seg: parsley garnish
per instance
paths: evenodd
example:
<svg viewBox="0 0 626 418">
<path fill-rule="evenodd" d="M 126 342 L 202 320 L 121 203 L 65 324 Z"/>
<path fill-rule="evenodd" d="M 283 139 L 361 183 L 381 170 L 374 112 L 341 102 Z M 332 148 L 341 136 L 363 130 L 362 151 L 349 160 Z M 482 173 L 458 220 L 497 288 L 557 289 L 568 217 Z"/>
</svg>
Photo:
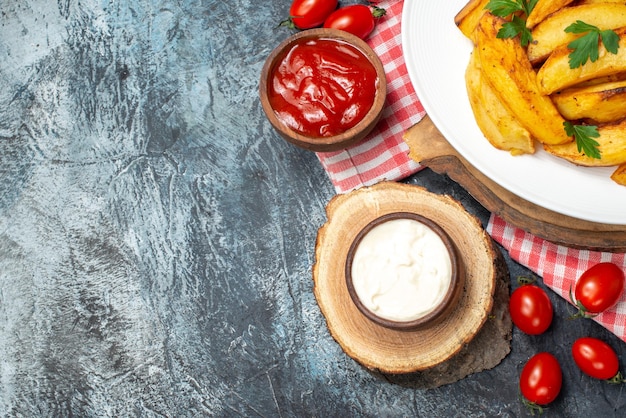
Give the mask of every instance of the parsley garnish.
<svg viewBox="0 0 626 418">
<path fill-rule="evenodd" d="M 539 0 L 490 0 L 486 7 L 493 14 L 497 16 L 504 17 L 517 12 L 522 11 L 528 16 Z"/>
<path fill-rule="evenodd" d="M 511 21 L 504 23 L 497 35 L 498 38 L 513 38 L 519 34 L 522 46 L 527 46 L 532 40 L 532 36 L 530 31 L 526 26 L 526 21 L 513 13 L 523 12 L 527 18 L 539 0 L 490 0 L 486 7 L 493 15 L 505 18 L 506 17 L 513 14 Z"/>
<path fill-rule="evenodd" d="M 500 38 L 513 38 L 519 34 L 520 36 L 521 44 L 524 46 L 528 45 L 532 40 L 531 32 L 527 29 L 526 25 L 526 21 L 522 19 L 516 15 L 514 15 L 511 22 L 506 22 L 503 26 L 499 31 L 497 37 Z"/>
<path fill-rule="evenodd" d="M 564 121 L 564 125 L 565 131 L 568 136 L 574 136 L 578 151 L 583 153 L 590 158 L 601 159 L 601 154 L 598 149 L 599 143 L 593 139 L 600 136 L 597 126 L 589 125 L 575 125 L 568 121 Z"/>
<path fill-rule="evenodd" d="M 569 56 L 569 66 L 573 69 L 583 65 L 589 60 L 594 63 L 599 57 L 599 40 L 601 39 L 606 50 L 616 55 L 619 47 L 619 37 L 614 30 L 601 30 L 597 27 L 586 23 L 582 21 L 578 20 L 566 28 L 565 32 L 577 34 L 586 34 L 568 44 L 568 48 L 573 49 Z"/>
</svg>

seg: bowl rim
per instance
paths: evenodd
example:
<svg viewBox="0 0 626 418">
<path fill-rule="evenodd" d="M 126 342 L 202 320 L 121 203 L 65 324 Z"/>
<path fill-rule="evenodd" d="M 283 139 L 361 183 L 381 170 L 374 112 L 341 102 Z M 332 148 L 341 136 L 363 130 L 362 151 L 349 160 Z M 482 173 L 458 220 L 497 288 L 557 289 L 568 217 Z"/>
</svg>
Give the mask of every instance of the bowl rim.
<svg viewBox="0 0 626 418">
<path fill-rule="evenodd" d="M 262 67 L 259 86 L 259 95 L 263 110 L 274 129 L 285 139 L 295 145 L 312 151 L 325 152 L 342 150 L 363 140 L 373 129 L 380 119 L 386 103 L 387 89 L 386 75 L 383 64 L 374 50 L 362 39 L 346 31 L 330 28 L 316 28 L 299 31 L 284 40 L 275 48 L 270 53 Z M 269 102 L 268 91 L 270 84 L 270 78 L 278 60 L 285 50 L 303 39 L 327 39 L 343 41 L 358 49 L 368 60 L 375 69 L 378 77 L 374 101 L 368 112 L 364 116 L 355 126 L 339 134 L 326 137 L 309 137 L 293 130 L 279 120 Z"/>
<path fill-rule="evenodd" d="M 384 214 L 374 219 L 364 226 L 355 237 L 350 246 L 346 257 L 345 268 L 345 278 L 348 291 L 351 299 L 361 313 L 376 324 L 392 329 L 409 331 L 437 324 L 452 310 L 458 301 L 464 282 L 464 275 L 462 270 L 461 259 L 453 241 L 444 229 L 436 222 L 422 215 L 413 212 L 400 211 Z M 400 219 L 410 219 L 421 223 L 428 227 L 440 237 L 449 254 L 451 263 L 451 278 L 449 286 L 443 299 L 436 308 L 423 316 L 409 321 L 396 321 L 381 317 L 366 307 L 357 294 L 352 279 L 352 265 L 356 250 L 364 237 L 374 228 L 386 222 Z"/>
</svg>

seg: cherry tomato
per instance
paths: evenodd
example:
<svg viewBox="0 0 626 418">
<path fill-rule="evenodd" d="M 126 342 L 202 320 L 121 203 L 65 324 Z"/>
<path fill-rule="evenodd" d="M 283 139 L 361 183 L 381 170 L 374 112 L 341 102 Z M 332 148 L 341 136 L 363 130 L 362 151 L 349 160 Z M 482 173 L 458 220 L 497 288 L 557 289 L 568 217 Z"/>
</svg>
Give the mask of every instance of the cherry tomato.
<svg viewBox="0 0 626 418">
<path fill-rule="evenodd" d="M 553 307 L 551 302 L 545 291 L 538 286 L 529 284 L 518 287 L 511 295 L 509 305 L 509 310 L 513 323 L 523 332 L 530 335 L 537 335 L 546 331 L 552 322 L 553 314 Z"/>
<path fill-rule="evenodd" d="M 281 26 L 287 26 L 291 28 L 308 29 L 321 26 L 329 15 L 337 8 L 338 0 L 293 0 L 289 11 L 290 15 L 289 19 L 281 22 Z"/>
<path fill-rule="evenodd" d="M 522 371 L 520 377 L 520 390 L 524 398 L 532 405 L 537 405 L 544 406 L 555 400 L 561 390 L 562 382 L 562 373 L 560 365 L 558 361 L 552 354 L 545 352 L 540 352 L 529 359 Z"/>
<path fill-rule="evenodd" d="M 575 299 L 570 296 L 574 304 L 579 308 L 579 312 L 573 316 L 580 317 L 587 317 L 594 316 L 610 308 L 617 303 L 624 289 L 625 282 L 625 278 L 623 270 L 613 263 L 605 262 L 594 265 L 584 272 L 576 282 L 574 295 Z"/>
<path fill-rule="evenodd" d="M 371 8 L 362 4 L 356 4 L 337 9 L 325 20 L 324 27 L 338 29 L 346 31 L 355 35 L 362 39 L 366 39 L 375 27 L 376 19 L 382 16 L 386 13 L 385 9 L 380 8 L 375 6 Z"/>
<path fill-rule="evenodd" d="M 615 383 L 621 383 L 622 379 L 619 370 L 619 361 L 615 352 L 608 344 L 601 340 L 590 337 L 584 337 L 576 340 L 572 346 L 572 355 L 577 366 L 587 375 L 597 379 L 605 380 L 609 380 Z"/>
</svg>

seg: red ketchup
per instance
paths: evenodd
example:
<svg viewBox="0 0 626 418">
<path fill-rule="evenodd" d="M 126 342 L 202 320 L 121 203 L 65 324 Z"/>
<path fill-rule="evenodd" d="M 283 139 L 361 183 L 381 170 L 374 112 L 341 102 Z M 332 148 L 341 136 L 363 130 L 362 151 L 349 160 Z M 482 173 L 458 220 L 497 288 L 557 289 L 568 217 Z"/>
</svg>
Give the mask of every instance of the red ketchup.
<svg viewBox="0 0 626 418">
<path fill-rule="evenodd" d="M 376 69 L 361 51 L 344 41 L 329 39 L 308 40 L 295 44 L 275 67 L 269 91 L 269 100 L 279 120 L 298 133 L 312 137 L 327 137 L 341 134 L 361 121 L 373 105 L 378 81 Z"/>
</svg>

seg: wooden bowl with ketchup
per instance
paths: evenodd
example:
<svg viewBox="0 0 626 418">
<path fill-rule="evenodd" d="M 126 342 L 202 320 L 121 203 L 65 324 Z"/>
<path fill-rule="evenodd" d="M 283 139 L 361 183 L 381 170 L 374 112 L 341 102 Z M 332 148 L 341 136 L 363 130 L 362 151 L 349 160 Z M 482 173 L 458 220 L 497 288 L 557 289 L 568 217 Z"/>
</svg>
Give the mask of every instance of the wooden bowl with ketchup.
<svg viewBox="0 0 626 418">
<path fill-rule="evenodd" d="M 385 73 L 381 61 L 373 50 L 361 39 L 349 33 L 335 29 L 319 28 L 299 32 L 284 40 L 268 57 L 262 70 L 259 90 L 262 106 L 270 123 L 283 138 L 294 145 L 316 152 L 326 152 L 342 150 L 363 140 L 372 130 L 380 119 L 386 98 L 387 88 Z"/>
</svg>

